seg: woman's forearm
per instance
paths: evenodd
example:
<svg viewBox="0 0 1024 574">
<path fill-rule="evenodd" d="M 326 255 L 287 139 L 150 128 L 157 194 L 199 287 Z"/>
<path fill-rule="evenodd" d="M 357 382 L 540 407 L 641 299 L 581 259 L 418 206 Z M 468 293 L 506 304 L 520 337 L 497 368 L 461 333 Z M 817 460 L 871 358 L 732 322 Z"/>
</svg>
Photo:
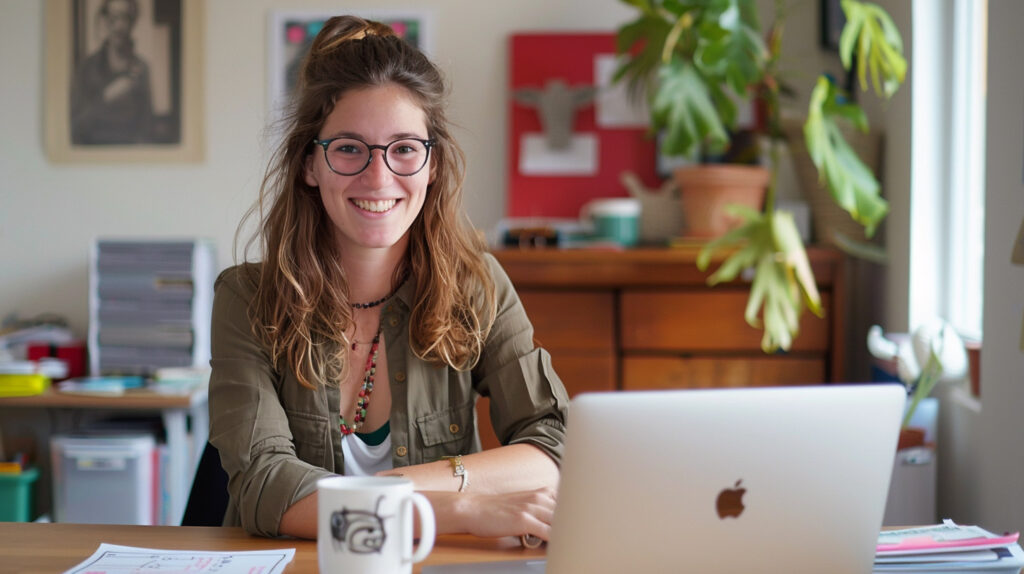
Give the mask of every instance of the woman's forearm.
<svg viewBox="0 0 1024 574">
<path fill-rule="evenodd" d="M 317 539 L 317 523 L 318 503 L 317 492 L 313 493 L 301 499 L 287 509 L 281 519 L 279 527 L 279 534 L 307 539 Z"/>
<path fill-rule="evenodd" d="M 427 496 L 435 510 L 438 534 L 478 530 L 477 523 L 485 522 L 473 514 L 478 511 L 471 502 L 480 496 L 519 493 L 547 488 L 553 491 L 557 487 L 559 470 L 554 461 L 540 449 L 526 444 L 517 444 L 493 449 L 462 457 L 470 482 L 464 493 L 471 496 L 452 495 L 461 487 L 461 479 L 453 475 L 451 464 L 445 460 L 386 471 L 380 475 L 403 476 L 413 481 L 415 489 Z M 314 492 L 294 504 L 282 515 L 278 534 L 310 539 L 317 538 L 317 496 Z M 528 533 L 539 534 L 536 529 L 518 525 L 496 525 L 495 535 Z M 497 520 L 506 524 L 509 520 Z M 509 532 L 502 531 L 511 528 Z"/>
<path fill-rule="evenodd" d="M 496 494 L 532 490 L 545 487 L 553 489 L 557 487 L 559 470 L 555 462 L 540 449 L 528 444 L 516 444 L 462 456 L 462 460 L 468 478 L 467 493 Z M 462 484 L 462 479 L 454 474 L 450 460 L 441 460 L 433 462 L 386 471 L 380 475 L 401 475 L 413 481 L 417 491 L 458 491 Z"/>
</svg>

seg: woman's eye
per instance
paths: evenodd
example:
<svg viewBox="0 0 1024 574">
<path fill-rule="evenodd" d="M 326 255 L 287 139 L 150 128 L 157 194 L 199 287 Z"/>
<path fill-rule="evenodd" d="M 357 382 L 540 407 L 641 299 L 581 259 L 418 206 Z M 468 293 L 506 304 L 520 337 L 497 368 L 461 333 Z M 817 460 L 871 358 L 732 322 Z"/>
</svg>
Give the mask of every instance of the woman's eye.
<svg viewBox="0 0 1024 574">
<path fill-rule="evenodd" d="M 402 154 L 415 153 L 415 148 L 410 145 L 401 145 L 396 147 L 396 153 Z"/>
<path fill-rule="evenodd" d="M 349 144 L 339 144 L 331 150 L 335 153 L 348 154 L 357 154 L 361 153 L 359 148 L 357 146 Z"/>
</svg>

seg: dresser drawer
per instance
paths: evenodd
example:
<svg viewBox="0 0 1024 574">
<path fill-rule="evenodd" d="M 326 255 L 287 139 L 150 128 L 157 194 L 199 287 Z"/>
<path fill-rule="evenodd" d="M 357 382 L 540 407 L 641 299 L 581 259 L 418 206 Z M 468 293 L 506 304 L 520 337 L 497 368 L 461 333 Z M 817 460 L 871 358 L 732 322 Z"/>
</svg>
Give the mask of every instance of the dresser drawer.
<svg viewBox="0 0 1024 574">
<path fill-rule="evenodd" d="M 731 387 L 752 387 L 826 383 L 826 363 L 824 357 L 752 356 L 748 357 L 629 357 L 623 358 L 623 390 Z"/>
<path fill-rule="evenodd" d="M 743 317 L 749 294 L 747 290 L 725 289 L 702 291 L 680 291 L 630 289 L 623 292 L 621 298 L 621 331 L 622 347 L 626 350 L 687 351 L 760 351 L 763 332 L 748 325 Z M 790 351 L 827 351 L 830 347 L 830 317 L 819 318 L 806 311 L 801 318 L 799 333 Z M 830 295 L 822 293 L 823 308 L 830 309 Z"/>
<path fill-rule="evenodd" d="M 519 295 L 529 318 L 535 329 L 535 338 L 540 346 L 551 351 L 574 350 L 606 351 L 611 353 L 614 348 L 614 297 L 612 291 L 570 291 L 524 289 L 519 291 Z M 555 357 L 561 353 L 552 353 Z"/>
</svg>

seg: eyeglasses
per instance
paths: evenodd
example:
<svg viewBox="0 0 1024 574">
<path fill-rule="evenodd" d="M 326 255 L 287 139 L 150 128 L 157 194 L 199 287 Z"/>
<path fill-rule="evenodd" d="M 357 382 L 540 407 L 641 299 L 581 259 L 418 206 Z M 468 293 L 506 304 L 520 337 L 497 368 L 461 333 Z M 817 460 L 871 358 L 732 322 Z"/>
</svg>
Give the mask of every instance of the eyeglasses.
<svg viewBox="0 0 1024 574">
<path fill-rule="evenodd" d="M 399 176 L 412 176 L 419 172 L 426 164 L 429 158 L 431 148 L 436 145 L 436 140 L 430 139 L 406 138 L 393 141 L 385 145 L 371 145 L 357 138 L 347 137 L 338 137 L 324 140 L 314 139 L 313 143 L 322 148 L 328 167 L 335 173 L 345 176 L 354 176 L 364 171 L 370 164 L 373 158 L 372 150 L 377 149 L 383 150 L 384 161 L 389 170 Z"/>
</svg>

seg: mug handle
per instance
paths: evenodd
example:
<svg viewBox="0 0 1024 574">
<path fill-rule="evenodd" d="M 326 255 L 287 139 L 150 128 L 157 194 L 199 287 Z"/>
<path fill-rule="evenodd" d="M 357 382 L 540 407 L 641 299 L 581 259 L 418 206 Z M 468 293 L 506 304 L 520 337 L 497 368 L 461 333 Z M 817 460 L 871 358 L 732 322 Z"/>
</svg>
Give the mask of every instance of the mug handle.
<svg viewBox="0 0 1024 574">
<path fill-rule="evenodd" d="M 418 547 L 411 557 L 403 556 L 403 562 L 412 563 L 422 562 L 429 554 L 432 550 L 435 542 L 435 534 L 436 530 L 435 521 L 435 516 L 430 503 L 426 497 L 417 492 L 413 492 L 410 496 L 403 501 L 403 505 L 410 503 L 415 507 L 418 512 L 420 527 L 420 539 Z M 412 546 L 411 541 L 407 548 L 411 549 Z"/>
</svg>

